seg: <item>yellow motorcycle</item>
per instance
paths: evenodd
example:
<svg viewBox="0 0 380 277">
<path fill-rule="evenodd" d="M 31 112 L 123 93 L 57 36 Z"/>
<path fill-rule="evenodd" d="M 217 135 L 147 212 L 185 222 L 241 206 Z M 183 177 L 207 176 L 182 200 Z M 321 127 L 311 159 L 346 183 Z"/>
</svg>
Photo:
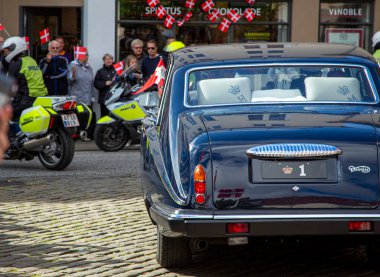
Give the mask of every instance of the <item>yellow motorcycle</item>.
<svg viewBox="0 0 380 277">
<path fill-rule="evenodd" d="M 24 110 L 21 115 L 18 123 L 21 130 L 12 134 L 10 138 L 11 146 L 4 158 L 10 160 L 31 160 L 37 156 L 42 165 L 49 170 L 63 170 L 70 164 L 74 156 L 75 148 L 73 137 L 79 130 L 87 128 L 91 122 L 92 114 L 91 109 L 83 104 L 77 103 L 75 97 L 62 96 L 56 97 L 38 97 L 30 108 Z M 18 124 L 13 122 L 11 124 Z"/>
</svg>

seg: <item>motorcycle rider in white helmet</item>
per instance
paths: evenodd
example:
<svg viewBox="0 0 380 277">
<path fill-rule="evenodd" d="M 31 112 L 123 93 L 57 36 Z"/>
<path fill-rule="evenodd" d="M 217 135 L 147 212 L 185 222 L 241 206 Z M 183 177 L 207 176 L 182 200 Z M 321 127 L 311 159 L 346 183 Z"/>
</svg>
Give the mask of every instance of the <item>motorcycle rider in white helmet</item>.
<svg viewBox="0 0 380 277">
<path fill-rule="evenodd" d="M 23 38 L 15 36 L 9 38 L 4 42 L 3 47 L 6 64 L 7 62 L 8 75 L 12 76 L 16 81 L 18 88 L 16 95 L 12 101 L 13 113 L 13 120 L 17 121 L 23 110 L 32 106 L 37 96 L 47 96 L 47 90 L 45 86 L 41 70 L 34 59 L 28 55 L 27 44 Z"/>
<path fill-rule="evenodd" d="M 380 65 L 380 31 L 379 31 L 375 33 L 372 38 L 372 46 L 374 50 L 374 54 L 373 55 L 374 57 Z"/>
</svg>

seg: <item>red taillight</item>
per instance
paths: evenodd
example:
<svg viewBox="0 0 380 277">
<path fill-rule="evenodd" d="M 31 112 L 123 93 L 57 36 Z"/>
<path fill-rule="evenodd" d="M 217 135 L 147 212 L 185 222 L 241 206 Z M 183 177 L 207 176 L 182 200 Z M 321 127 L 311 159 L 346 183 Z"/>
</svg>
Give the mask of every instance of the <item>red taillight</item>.
<svg viewBox="0 0 380 277">
<path fill-rule="evenodd" d="M 77 108 L 76 107 L 76 101 L 68 101 L 64 103 L 62 107 L 63 110 L 68 110 Z"/>
<path fill-rule="evenodd" d="M 195 201 L 197 204 L 201 204 L 205 203 L 206 197 L 206 186 L 205 179 L 206 181 L 206 176 L 204 168 L 200 165 L 197 165 L 194 170 L 194 176 L 193 174 L 194 181 L 194 185 Z"/>
<path fill-rule="evenodd" d="M 373 229 L 373 222 L 369 221 L 350 221 L 349 224 L 349 231 L 355 232 L 362 231 L 372 231 Z"/>
<path fill-rule="evenodd" d="M 244 233 L 248 233 L 249 231 L 249 227 L 248 223 L 228 223 L 227 226 L 227 233 L 229 234 Z"/>
<path fill-rule="evenodd" d="M 50 130 L 53 126 L 54 122 L 54 117 L 51 117 L 50 120 L 49 124 L 49 128 Z"/>
</svg>

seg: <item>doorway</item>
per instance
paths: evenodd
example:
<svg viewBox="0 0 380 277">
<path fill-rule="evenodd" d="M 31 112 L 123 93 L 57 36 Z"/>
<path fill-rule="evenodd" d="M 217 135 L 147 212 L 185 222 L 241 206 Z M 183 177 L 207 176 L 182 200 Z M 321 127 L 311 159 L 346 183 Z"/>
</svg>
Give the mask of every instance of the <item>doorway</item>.
<svg viewBox="0 0 380 277">
<path fill-rule="evenodd" d="M 57 36 L 62 36 L 65 41 L 65 51 L 68 51 L 72 53 L 74 45 L 80 44 L 82 36 L 81 26 L 82 10 L 80 7 L 66 7 L 62 8 L 50 7 L 22 7 L 23 17 L 23 36 L 29 36 L 29 54 L 38 62 L 44 57 L 46 56 L 48 44 L 41 44 L 39 32 L 45 28 L 49 28 L 50 40 L 52 40 Z"/>
</svg>

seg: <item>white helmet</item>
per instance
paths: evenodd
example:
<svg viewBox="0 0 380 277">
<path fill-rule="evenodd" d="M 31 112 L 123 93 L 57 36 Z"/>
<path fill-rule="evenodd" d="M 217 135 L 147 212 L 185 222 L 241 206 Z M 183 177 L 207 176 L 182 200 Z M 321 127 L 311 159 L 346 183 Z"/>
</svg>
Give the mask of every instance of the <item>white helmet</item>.
<svg viewBox="0 0 380 277">
<path fill-rule="evenodd" d="M 380 40 L 380 31 L 376 32 L 372 37 L 372 47 L 375 47 L 378 42 L 379 44 Z"/>
<path fill-rule="evenodd" d="M 9 64 L 15 56 L 25 51 L 27 51 L 27 46 L 26 42 L 23 38 L 15 36 L 16 37 L 11 37 L 6 40 L 3 45 L 3 49 L 9 49 L 10 51 L 5 57 L 5 59 Z"/>
</svg>

